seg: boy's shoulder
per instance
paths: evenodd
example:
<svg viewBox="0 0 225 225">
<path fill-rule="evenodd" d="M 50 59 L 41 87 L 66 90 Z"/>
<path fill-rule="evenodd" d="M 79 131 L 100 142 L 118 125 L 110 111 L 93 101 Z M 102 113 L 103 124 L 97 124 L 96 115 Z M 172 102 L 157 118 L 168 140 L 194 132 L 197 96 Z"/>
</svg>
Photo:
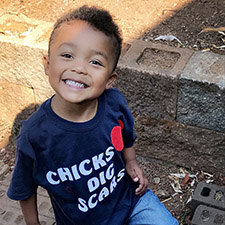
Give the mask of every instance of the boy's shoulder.
<svg viewBox="0 0 225 225">
<path fill-rule="evenodd" d="M 105 93 L 107 100 L 116 101 L 116 102 L 123 101 L 123 102 L 125 101 L 125 97 L 123 95 L 117 88 L 111 88 L 107 90 L 106 89 Z"/>
<path fill-rule="evenodd" d="M 107 105 L 107 108 L 110 108 L 111 110 L 124 113 L 124 112 L 129 110 L 129 108 L 126 100 L 123 94 L 116 88 L 112 88 L 105 91 L 105 97 Z"/>
</svg>

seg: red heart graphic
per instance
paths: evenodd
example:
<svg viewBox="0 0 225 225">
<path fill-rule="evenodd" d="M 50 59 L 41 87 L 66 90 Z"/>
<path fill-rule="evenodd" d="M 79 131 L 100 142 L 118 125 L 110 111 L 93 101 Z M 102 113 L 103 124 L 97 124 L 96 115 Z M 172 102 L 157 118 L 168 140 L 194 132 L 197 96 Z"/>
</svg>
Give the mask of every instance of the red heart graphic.
<svg viewBox="0 0 225 225">
<path fill-rule="evenodd" d="M 120 126 L 117 126 L 113 127 L 112 131 L 111 132 L 111 140 L 113 145 L 117 151 L 122 151 L 124 147 L 122 134 L 122 130 L 124 127 L 124 125 L 122 121 L 120 120 L 119 119 Z"/>
</svg>

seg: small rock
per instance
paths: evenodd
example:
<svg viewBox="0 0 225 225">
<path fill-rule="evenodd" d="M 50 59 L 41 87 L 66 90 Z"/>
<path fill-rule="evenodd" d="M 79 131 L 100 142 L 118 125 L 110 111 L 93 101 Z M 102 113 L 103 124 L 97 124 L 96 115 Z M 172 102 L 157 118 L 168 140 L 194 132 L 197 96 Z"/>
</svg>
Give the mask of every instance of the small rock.
<svg viewBox="0 0 225 225">
<path fill-rule="evenodd" d="M 167 191 L 163 190 L 157 190 L 156 192 L 155 190 L 155 195 L 160 198 L 161 197 L 169 197 L 169 193 Z"/>
<path fill-rule="evenodd" d="M 155 183 L 155 184 L 159 184 L 160 183 L 160 179 L 161 178 L 157 177 L 153 179 Z"/>
<path fill-rule="evenodd" d="M 3 148 L 1 149 L 1 153 L 3 153 L 7 150 L 4 148 Z"/>
</svg>

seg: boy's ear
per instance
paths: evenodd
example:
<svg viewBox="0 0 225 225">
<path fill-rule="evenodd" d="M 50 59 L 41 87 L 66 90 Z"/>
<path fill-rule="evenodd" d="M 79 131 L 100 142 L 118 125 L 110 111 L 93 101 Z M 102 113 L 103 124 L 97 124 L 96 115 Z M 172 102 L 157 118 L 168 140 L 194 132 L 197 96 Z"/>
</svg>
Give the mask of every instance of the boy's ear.
<svg viewBox="0 0 225 225">
<path fill-rule="evenodd" d="M 107 84 L 106 85 L 106 89 L 110 89 L 114 83 L 117 79 L 118 76 L 116 72 L 113 72 L 109 78 Z"/>
<path fill-rule="evenodd" d="M 46 54 L 44 57 L 43 55 L 43 61 L 42 59 L 43 63 L 44 69 L 46 75 L 49 75 L 49 58 Z"/>
</svg>

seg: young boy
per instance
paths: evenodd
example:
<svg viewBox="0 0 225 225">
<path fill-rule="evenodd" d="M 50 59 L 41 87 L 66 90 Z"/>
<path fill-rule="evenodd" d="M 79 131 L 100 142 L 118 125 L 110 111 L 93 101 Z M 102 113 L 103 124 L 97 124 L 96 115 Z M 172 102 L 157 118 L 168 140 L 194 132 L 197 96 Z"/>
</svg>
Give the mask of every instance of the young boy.
<svg viewBox="0 0 225 225">
<path fill-rule="evenodd" d="M 50 38 L 48 55 L 43 58 L 45 71 L 49 78 L 50 84 L 55 91 L 55 95 L 42 104 L 38 111 L 22 124 L 22 128 L 18 137 L 16 162 L 12 180 L 8 192 L 9 198 L 19 200 L 25 220 L 28 225 L 39 224 L 36 197 L 37 186 L 41 186 L 48 191 L 53 207 L 57 225 L 119 225 L 130 224 L 172 225 L 178 223 L 147 187 L 147 180 L 137 162 L 133 145 L 136 138 L 133 128 L 133 119 L 125 100 L 118 90 L 111 87 L 117 76 L 115 70 L 120 54 L 122 41 L 118 28 L 107 11 L 93 7 L 84 6 L 58 19 Z"/>
</svg>

